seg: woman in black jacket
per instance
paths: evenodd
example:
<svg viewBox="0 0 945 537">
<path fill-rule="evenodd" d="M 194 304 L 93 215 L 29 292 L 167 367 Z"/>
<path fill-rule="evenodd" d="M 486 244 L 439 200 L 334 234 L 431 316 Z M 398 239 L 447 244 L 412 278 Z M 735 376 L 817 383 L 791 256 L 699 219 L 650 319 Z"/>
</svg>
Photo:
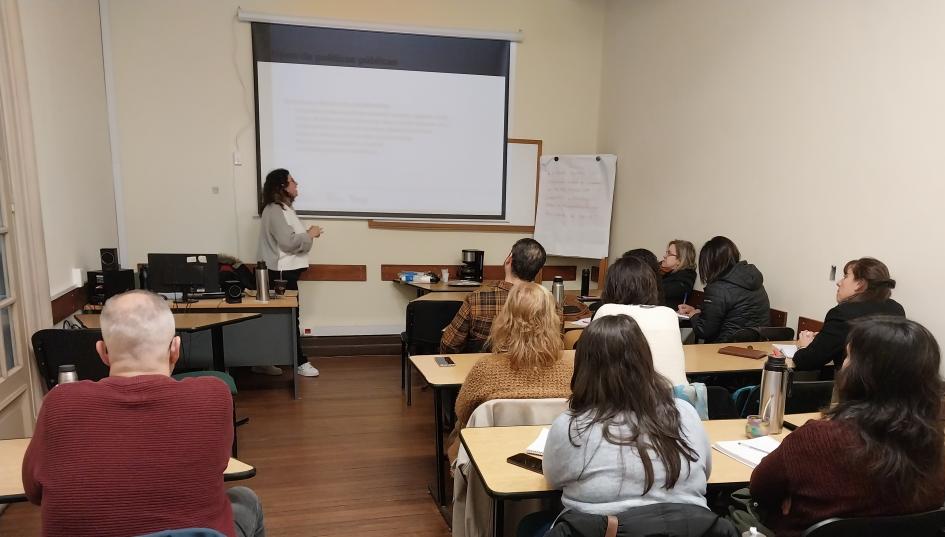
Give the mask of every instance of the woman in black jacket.
<svg viewBox="0 0 945 537">
<path fill-rule="evenodd" d="M 685 303 L 694 286 L 696 275 L 695 265 L 696 257 L 693 243 L 677 239 L 668 244 L 660 266 L 662 274 L 662 284 L 664 299 L 664 305 L 673 309 L 677 309 L 679 305 Z"/>
<path fill-rule="evenodd" d="M 795 370 L 817 370 L 832 362 L 836 369 L 840 367 L 845 357 L 845 345 L 849 329 L 849 321 L 864 316 L 877 314 L 886 315 L 905 316 L 904 308 L 898 303 L 890 298 L 892 290 L 895 286 L 895 280 L 891 279 L 887 266 L 877 259 L 865 257 L 846 263 L 843 278 L 837 282 L 836 297 L 838 304 L 827 312 L 823 328 L 817 333 L 803 331 L 798 336 L 798 350 L 794 356 Z"/>
<path fill-rule="evenodd" d="M 699 275 L 705 286 L 703 303 L 700 310 L 681 303 L 678 313 L 690 316 L 692 327 L 697 338 L 709 343 L 731 341 L 733 334 L 743 328 L 766 326 L 770 323 L 769 300 L 763 285 L 763 276 L 755 266 L 740 260 L 740 254 L 735 244 L 726 237 L 718 236 L 708 240 L 699 253 Z"/>
</svg>

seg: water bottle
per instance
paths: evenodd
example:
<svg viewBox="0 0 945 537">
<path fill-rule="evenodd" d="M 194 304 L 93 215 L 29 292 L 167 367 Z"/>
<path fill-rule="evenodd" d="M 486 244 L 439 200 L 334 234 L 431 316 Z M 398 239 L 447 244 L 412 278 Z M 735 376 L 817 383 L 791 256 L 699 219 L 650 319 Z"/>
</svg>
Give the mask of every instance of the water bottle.
<svg viewBox="0 0 945 537">
<path fill-rule="evenodd" d="M 767 422 L 769 434 L 777 434 L 781 433 L 786 398 L 790 379 L 790 372 L 787 367 L 786 360 L 783 356 L 773 356 L 769 355 L 763 369 L 760 387 L 760 394 L 759 413 L 762 421 Z"/>
<path fill-rule="evenodd" d="M 256 285 L 256 300 L 259 302 L 268 302 L 269 296 L 269 284 L 268 272 L 266 264 L 264 261 L 259 261 L 256 265 L 255 269 Z"/>
<path fill-rule="evenodd" d="M 764 537 L 764 535 L 758 531 L 756 527 L 751 527 L 746 531 L 742 533 L 742 537 Z"/>
<path fill-rule="evenodd" d="M 563 307 L 564 301 L 564 286 L 563 277 L 559 276 L 555 276 L 553 280 L 552 289 L 552 293 L 554 298 L 556 302 L 559 307 Z"/>
<path fill-rule="evenodd" d="M 58 378 L 57 385 L 74 382 L 78 381 L 75 365 L 69 364 L 64 364 L 59 366 L 58 371 Z"/>
<path fill-rule="evenodd" d="M 588 268 L 582 269 L 581 284 L 581 288 L 580 292 L 581 296 L 589 296 L 589 290 L 591 270 Z"/>
</svg>

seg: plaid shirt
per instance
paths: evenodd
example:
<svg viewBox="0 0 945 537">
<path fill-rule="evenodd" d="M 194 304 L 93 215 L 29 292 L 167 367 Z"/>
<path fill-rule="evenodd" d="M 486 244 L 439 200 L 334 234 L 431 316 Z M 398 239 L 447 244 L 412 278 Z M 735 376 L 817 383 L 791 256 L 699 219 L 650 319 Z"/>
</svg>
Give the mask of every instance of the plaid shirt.
<svg viewBox="0 0 945 537">
<path fill-rule="evenodd" d="M 459 310 L 450 324 L 443 332 L 440 345 L 440 353 L 478 352 L 489 335 L 493 321 L 505 303 L 514 284 L 507 281 L 485 281 L 480 288 L 467 296 Z"/>
<path fill-rule="evenodd" d="M 449 326 L 443 332 L 440 344 L 440 353 L 480 352 L 490 332 L 493 321 L 504 305 L 514 284 L 503 280 L 484 282 L 478 290 L 471 293 L 465 300 Z M 562 308 L 558 306 L 558 314 L 566 320 L 574 320 L 590 316 L 590 310 L 574 296 L 565 295 L 566 306 L 574 306 L 577 312 L 562 315 Z"/>
</svg>

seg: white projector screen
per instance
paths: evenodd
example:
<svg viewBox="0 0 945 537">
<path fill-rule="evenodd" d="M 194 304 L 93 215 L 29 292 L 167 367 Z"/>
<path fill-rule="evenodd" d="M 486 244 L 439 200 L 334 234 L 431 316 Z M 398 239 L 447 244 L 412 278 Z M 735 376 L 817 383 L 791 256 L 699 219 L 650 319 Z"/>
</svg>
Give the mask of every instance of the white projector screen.
<svg viewBox="0 0 945 537">
<path fill-rule="evenodd" d="M 253 44 L 256 79 L 257 139 L 260 187 L 269 170 L 286 167 L 299 183 L 299 196 L 293 205 L 300 214 L 352 217 L 475 219 L 506 219 L 506 142 L 510 43 L 503 41 L 253 23 Z"/>
</svg>

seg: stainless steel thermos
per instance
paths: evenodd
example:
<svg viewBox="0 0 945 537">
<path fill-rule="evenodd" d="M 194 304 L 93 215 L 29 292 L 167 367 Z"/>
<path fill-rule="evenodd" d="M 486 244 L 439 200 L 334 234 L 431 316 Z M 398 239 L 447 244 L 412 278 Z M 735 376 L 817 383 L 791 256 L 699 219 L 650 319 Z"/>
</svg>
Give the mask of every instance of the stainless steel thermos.
<svg viewBox="0 0 945 537">
<path fill-rule="evenodd" d="M 557 305 L 563 307 L 564 301 L 564 286 L 563 277 L 559 276 L 555 276 L 553 280 L 552 287 L 552 293 Z"/>
<path fill-rule="evenodd" d="M 76 366 L 71 364 L 64 364 L 59 366 L 58 371 L 58 378 L 57 385 L 66 383 L 75 382 L 78 380 L 76 370 Z"/>
<path fill-rule="evenodd" d="M 783 356 L 778 357 L 769 355 L 763 369 L 760 387 L 759 413 L 762 420 L 768 423 L 769 434 L 780 434 L 782 427 L 785 404 L 790 378 L 790 372 Z"/>
<path fill-rule="evenodd" d="M 255 269 L 256 285 L 256 300 L 260 302 L 268 302 L 269 298 L 269 283 L 268 270 L 265 261 L 259 261 L 256 265 Z"/>
</svg>

